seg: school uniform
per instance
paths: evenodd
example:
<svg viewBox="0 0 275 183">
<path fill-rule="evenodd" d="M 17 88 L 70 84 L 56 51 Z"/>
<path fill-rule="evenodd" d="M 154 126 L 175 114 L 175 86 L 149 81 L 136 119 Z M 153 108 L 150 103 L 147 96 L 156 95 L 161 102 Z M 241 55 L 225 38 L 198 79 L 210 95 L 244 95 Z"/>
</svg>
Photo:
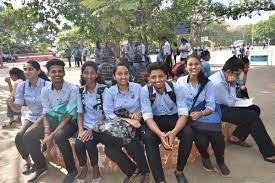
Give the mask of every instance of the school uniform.
<svg viewBox="0 0 275 183">
<path fill-rule="evenodd" d="M 234 107 L 236 101 L 239 100 L 236 96 L 236 88 L 229 85 L 229 83 L 227 82 L 223 71 L 219 71 L 209 77 L 210 80 L 214 83 L 215 87 L 215 99 L 217 103 L 221 105 L 222 116 L 222 120 L 237 125 L 237 127 L 234 131 L 232 135 L 233 135 L 239 138 L 243 141 L 247 138 L 250 133 L 257 144 L 261 153 L 264 158 L 269 157 L 275 155 L 275 148 L 271 139 L 267 132 L 263 123 L 259 115 L 260 110 L 258 106 L 254 105 L 247 107 Z"/>
<path fill-rule="evenodd" d="M 162 94 L 158 93 L 154 87 L 152 93 L 155 96 L 152 104 L 150 99 L 148 86 L 143 86 L 140 97 L 141 99 L 141 108 L 144 121 L 149 119 L 153 119 L 159 127 L 161 131 L 165 132 L 173 130 L 176 125 L 179 116 L 188 116 L 188 109 L 186 104 L 185 97 L 183 91 L 177 84 L 173 83 L 174 92 L 176 97 L 176 103 L 171 99 L 168 92 L 173 92 L 172 88 L 170 87 L 168 83 L 165 83 L 165 92 Z M 164 173 L 162 167 L 160 153 L 159 148 L 160 140 L 157 135 L 152 132 L 147 126 L 143 138 L 145 144 L 146 152 L 148 160 L 155 182 L 165 181 Z M 180 141 L 178 151 L 177 170 L 183 171 L 185 165 L 189 156 L 192 146 L 193 139 L 192 130 L 190 126 L 187 123 L 185 126 L 177 135 Z"/>
<path fill-rule="evenodd" d="M 199 95 L 194 106 L 191 110 L 194 100 L 194 99 L 198 92 L 201 84 L 192 85 L 188 80 L 189 76 L 184 76 L 177 79 L 177 84 L 182 87 L 184 92 L 185 92 L 188 109 L 190 112 L 195 112 L 203 110 L 206 108 L 212 111 L 211 115 L 203 116 L 197 120 L 205 124 L 210 123 L 217 123 L 217 124 L 221 123 L 221 115 L 220 106 L 215 104 L 215 89 L 213 83 L 209 80 Z M 200 153 L 204 159 L 209 159 L 208 147 L 210 141 L 218 164 L 224 164 L 224 150 L 225 148 L 224 137 L 221 131 L 214 132 L 193 128 L 194 135 L 195 139 L 195 143 Z"/>
<path fill-rule="evenodd" d="M 96 86 L 93 92 L 91 93 L 88 91 L 86 86 L 87 85 L 83 86 L 83 91 L 78 91 L 77 98 L 77 113 L 82 113 L 83 115 L 83 126 L 84 130 L 90 130 L 94 128 L 98 123 L 100 119 L 103 114 L 102 111 L 101 106 L 98 95 L 98 89 L 100 86 L 100 84 L 96 83 Z M 87 159 L 86 151 L 88 151 L 89 159 L 90 157 L 91 166 L 94 166 L 98 164 L 98 152 L 97 145 L 101 140 L 101 136 L 96 133 L 93 133 L 91 139 L 84 143 L 80 140 L 78 139 L 77 138 L 75 142 L 76 152 L 79 162 L 79 165 L 82 166 L 86 165 Z"/>
<path fill-rule="evenodd" d="M 50 82 L 44 80 L 40 78 L 38 78 L 36 84 L 35 82 L 35 86 L 31 86 L 29 80 L 24 81 L 18 84 L 16 91 L 14 103 L 15 104 L 22 106 L 26 103 L 27 109 L 25 119 L 20 129 L 17 133 L 15 139 L 15 143 L 18 150 L 23 159 L 27 159 L 29 156 L 29 154 L 23 142 L 23 137 L 26 131 L 42 114 L 43 106 L 42 108 L 42 103 L 40 95 L 43 87 L 50 83 Z"/>
<path fill-rule="evenodd" d="M 145 156 L 143 146 L 138 138 L 134 138 L 131 143 L 125 146 L 125 148 L 130 156 L 133 158 L 136 163 L 132 162 L 128 156 L 123 152 L 120 145 L 108 144 L 107 142 L 105 145 L 105 152 L 107 156 L 119 166 L 123 173 L 124 173 L 129 177 L 134 174 L 137 167 L 142 174 L 149 172 L 149 170 Z M 107 119 L 112 119 L 117 117 L 114 111 L 118 109 L 125 109 L 131 113 L 139 112 L 141 110 L 140 101 L 140 97 L 141 85 L 135 83 L 129 82 L 129 90 L 125 93 L 121 93 L 118 88 L 118 84 L 114 85 L 107 90 L 104 96 L 103 103 L 103 107 L 104 113 Z"/>
<path fill-rule="evenodd" d="M 76 97 L 78 88 L 74 85 L 64 80 L 61 90 L 55 90 L 52 84 L 50 84 L 44 87 L 41 92 L 41 97 L 43 109 L 43 115 L 46 116 L 49 111 L 53 108 L 61 104 L 67 104 L 66 107 L 68 109 L 72 108 L 72 107 L 76 101 Z M 74 135 L 77 130 L 77 126 L 76 121 L 69 121 L 63 128 L 59 130 L 57 134 L 55 135 L 54 140 L 57 145 L 63 156 L 66 168 L 69 173 L 76 171 L 72 150 L 68 139 Z M 42 128 L 41 125 L 27 132 L 24 136 L 24 143 L 28 149 L 37 168 L 38 169 L 43 169 L 46 165 L 46 161 L 40 149 L 40 139 L 44 139 L 44 128 L 42 122 Z M 76 111 L 75 109 L 68 113 L 72 116 L 76 115 Z M 55 129 L 49 121 L 51 128 L 51 132 Z"/>
</svg>

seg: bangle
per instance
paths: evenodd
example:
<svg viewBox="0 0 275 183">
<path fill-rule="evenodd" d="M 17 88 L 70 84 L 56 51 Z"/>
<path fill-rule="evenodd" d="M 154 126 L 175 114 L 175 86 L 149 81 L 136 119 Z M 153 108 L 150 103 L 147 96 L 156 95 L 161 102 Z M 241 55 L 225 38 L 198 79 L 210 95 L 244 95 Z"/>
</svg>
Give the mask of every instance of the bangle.
<svg viewBox="0 0 275 183">
<path fill-rule="evenodd" d="M 202 116 L 204 116 L 204 113 L 202 109 L 201 112 Z"/>
</svg>

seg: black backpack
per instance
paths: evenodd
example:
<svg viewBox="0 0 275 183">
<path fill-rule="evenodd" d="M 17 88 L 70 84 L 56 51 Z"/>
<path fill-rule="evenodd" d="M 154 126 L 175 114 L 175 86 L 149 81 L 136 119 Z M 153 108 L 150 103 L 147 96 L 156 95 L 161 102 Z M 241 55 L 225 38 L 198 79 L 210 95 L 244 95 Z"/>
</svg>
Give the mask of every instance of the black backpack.
<svg viewBox="0 0 275 183">
<path fill-rule="evenodd" d="M 100 106 L 100 110 L 103 110 L 103 93 L 106 87 L 105 85 L 100 85 L 97 90 L 97 97 L 96 95 L 97 104 L 92 107 L 96 109 L 99 105 Z M 80 98 L 81 96 L 81 102 L 83 106 L 83 110 L 85 114 L 86 111 L 85 110 L 85 101 L 83 92 L 85 87 L 86 86 L 83 86 L 79 88 Z"/>
<path fill-rule="evenodd" d="M 172 90 L 173 91 L 167 92 L 172 101 L 176 104 L 176 95 L 174 91 L 174 87 L 172 82 L 168 81 L 166 81 L 168 85 L 169 85 Z M 151 102 L 151 104 L 152 106 L 154 102 L 156 97 L 156 94 L 153 94 L 153 87 L 150 83 L 149 85 L 147 85 L 149 93 L 149 98 Z"/>
</svg>

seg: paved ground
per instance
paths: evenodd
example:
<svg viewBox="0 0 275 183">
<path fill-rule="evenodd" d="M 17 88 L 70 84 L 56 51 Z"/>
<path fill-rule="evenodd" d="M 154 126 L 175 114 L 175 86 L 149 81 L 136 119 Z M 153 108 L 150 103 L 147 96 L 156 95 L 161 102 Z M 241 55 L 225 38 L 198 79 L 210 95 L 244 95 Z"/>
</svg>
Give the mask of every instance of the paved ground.
<svg viewBox="0 0 275 183">
<path fill-rule="evenodd" d="M 232 172 L 230 176 L 225 178 L 216 172 L 209 173 L 204 171 L 201 166 L 199 161 L 187 166 L 185 172 L 191 183 L 271 183 L 275 182 L 275 164 L 271 164 L 263 161 L 257 148 L 254 141 L 249 137 L 249 142 L 253 143 L 253 147 L 249 149 L 237 147 L 232 145 L 227 145 L 225 157 L 226 161 Z M 275 91 L 275 83 L 274 79 L 275 73 L 275 67 L 254 67 L 249 74 L 248 83 L 249 93 L 251 97 L 255 97 L 255 103 L 261 107 L 262 111 L 262 118 L 269 133 L 275 142 Z M 20 173 L 23 162 L 16 149 L 14 143 L 14 139 L 17 129 L 7 130 L 0 129 L 0 183 L 20 183 L 26 182 L 28 176 L 25 176 Z M 0 125 L 7 121 L 6 112 L 6 108 L 4 100 L 8 93 L 6 84 L 3 80 L 8 73 L 8 68 L 5 68 L 0 70 L 0 120 L 1 118 Z M 60 183 L 65 175 L 56 167 L 50 165 L 48 174 L 39 181 L 41 183 Z M 103 172 L 103 183 L 117 183 L 121 182 L 124 176 L 120 173 Z M 66 79 L 76 84 L 78 83 L 79 77 L 79 69 L 73 68 L 66 71 Z M 173 175 L 173 170 L 166 170 L 167 180 L 168 183 L 174 183 L 176 181 Z M 21 67 L 21 64 L 16 64 L 16 66 Z M 11 63 L 8 67 L 13 67 Z"/>
</svg>

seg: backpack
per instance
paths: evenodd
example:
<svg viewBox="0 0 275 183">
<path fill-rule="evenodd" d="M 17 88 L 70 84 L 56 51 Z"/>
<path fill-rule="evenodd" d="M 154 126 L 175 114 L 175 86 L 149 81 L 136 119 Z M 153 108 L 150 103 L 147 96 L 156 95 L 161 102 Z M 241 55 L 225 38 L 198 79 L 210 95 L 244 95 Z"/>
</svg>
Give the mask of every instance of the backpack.
<svg viewBox="0 0 275 183">
<path fill-rule="evenodd" d="M 170 86 L 170 88 L 173 90 L 169 92 L 167 92 L 171 100 L 176 104 L 176 95 L 174 91 L 174 87 L 172 82 L 168 81 L 165 82 Z M 150 83 L 148 86 L 147 84 L 149 94 L 149 98 L 151 102 L 151 104 L 152 106 L 154 102 L 156 97 L 156 94 L 153 94 L 153 87 Z"/>
<path fill-rule="evenodd" d="M 98 106 L 101 108 L 99 109 L 103 111 L 103 93 L 106 87 L 105 85 L 100 85 L 97 90 L 97 97 L 96 95 L 97 104 L 92 107 L 96 109 Z M 79 88 L 80 98 L 81 96 L 81 101 L 83 108 L 84 113 L 86 112 L 85 109 L 85 101 L 83 92 L 85 87 L 86 86 L 83 86 Z"/>
</svg>

